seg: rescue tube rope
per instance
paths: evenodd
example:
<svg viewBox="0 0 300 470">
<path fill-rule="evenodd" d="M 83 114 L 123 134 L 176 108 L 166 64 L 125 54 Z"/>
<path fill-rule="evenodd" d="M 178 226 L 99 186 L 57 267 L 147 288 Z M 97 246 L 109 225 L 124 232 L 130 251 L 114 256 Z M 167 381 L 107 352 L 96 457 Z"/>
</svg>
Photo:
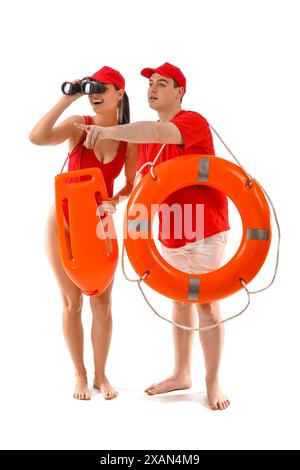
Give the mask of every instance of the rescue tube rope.
<svg viewBox="0 0 300 470">
<path fill-rule="evenodd" d="M 146 271 L 139 279 L 130 279 L 125 272 L 124 257 L 124 239 L 122 246 L 122 271 L 125 278 L 130 282 L 136 282 L 146 302 L 151 309 L 158 317 L 175 326 L 181 329 L 189 331 L 197 331 L 201 332 L 213 329 L 239 316 L 246 311 L 250 304 L 251 299 L 251 295 L 261 292 L 269 288 L 275 280 L 277 273 L 279 261 L 281 232 L 277 214 L 273 203 L 270 197 L 266 191 L 256 179 L 255 180 L 265 195 L 272 209 L 277 229 L 278 237 L 277 246 L 276 259 L 273 277 L 267 286 L 255 291 L 250 291 L 244 280 L 240 277 L 240 281 L 247 295 L 247 304 L 241 311 L 217 323 L 203 327 L 193 328 L 173 321 L 163 316 L 155 310 L 148 299 L 141 285 L 144 279 L 149 275 L 149 271 Z M 248 180 L 247 188 L 250 188 L 254 180 L 254 178 L 248 173 L 237 158 L 223 140 L 211 124 L 208 125 L 210 127 L 245 174 Z M 154 181 L 157 179 L 154 172 L 154 167 L 158 159 L 166 144 L 163 144 L 153 162 L 146 162 L 138 171 L 135 178 L 133 189 L 136 185 L 139 177 L 142 171 L 146 166 L 150 166 L 150 173 Z"/>
</svg>

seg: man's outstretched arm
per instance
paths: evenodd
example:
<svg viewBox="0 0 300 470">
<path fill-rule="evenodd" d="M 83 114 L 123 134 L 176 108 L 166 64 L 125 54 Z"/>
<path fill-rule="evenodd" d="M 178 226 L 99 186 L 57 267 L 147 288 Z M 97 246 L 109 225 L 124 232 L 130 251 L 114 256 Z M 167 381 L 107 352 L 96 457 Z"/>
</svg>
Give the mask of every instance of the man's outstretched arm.
<svg viewBox="0 0 300 470">
<path fill-rule="evenodd" d="M 75 126 L 86 131 L 87 135 L 85 146 L 88 148 L 94 148 L 100 140 L 109 139 L 120 141 L 125 141 L 135 143 L 165 143 L 178 145 L 183 144 L 182 136 L 176 125 L 170 122 L 162 122 L 142 121 L 136 123 L 106 127 L 94 125 L 87 125 L 79 123 L 75 123 Z"/>
</svg>

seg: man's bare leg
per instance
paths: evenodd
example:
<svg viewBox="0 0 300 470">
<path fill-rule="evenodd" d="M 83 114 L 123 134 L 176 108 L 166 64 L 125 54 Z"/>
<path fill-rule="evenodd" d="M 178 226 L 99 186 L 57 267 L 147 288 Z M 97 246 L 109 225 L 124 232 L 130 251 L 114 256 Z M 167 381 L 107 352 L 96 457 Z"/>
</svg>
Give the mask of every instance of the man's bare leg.
<svg viewBox="0 0 300 470">
<path fill-rule="evenodd" d="M 181 329 L 173 325 L 173 337 L 175 357 L 175 365 L 173 374 L 171 376 L 164 380 L 147 388 L 145 392 L 150 395 L 169 392 L 174 390 L 187 389 L 191 387 L 190 365 L 191 363 L 192 348 L 194 332 Z M 173 301 L 173 314 L 172 318 L 174 322 L 185 325 L 186 326 L 195 327 L 195 314 L 193 304 L 186 303 L 177 301 Z"/>
<path fill-rule="evenodd" d="M 204 356 L 206 371 L 206 382 L 208 402 L 212 410 L 223 410 L 229 406 L 230 402 L 226 395 L 222 391 L 219 385 L 219 380 L 218 376 L 224 340 L 224 325 L 207 331 L 201 332 L 199 334 Z M 212 303 L 204 304 L 197 304 L 197 308 L 199 316 L 199 326 L 204 327 L 218 322 L 222 320 L 219 304 L 217 301 Z"/>
</svg>

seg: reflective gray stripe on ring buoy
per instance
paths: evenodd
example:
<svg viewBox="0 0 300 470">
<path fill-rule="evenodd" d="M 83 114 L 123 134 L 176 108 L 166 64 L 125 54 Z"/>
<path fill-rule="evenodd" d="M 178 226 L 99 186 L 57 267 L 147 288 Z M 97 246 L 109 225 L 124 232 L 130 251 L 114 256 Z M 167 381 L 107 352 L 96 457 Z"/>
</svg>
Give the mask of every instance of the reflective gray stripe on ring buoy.
<svg viewBox="0 0 300 470">
<path fill-rule="evenodd" d="M 246 239 L 263 240 L 268 240 L 269 238 L 269 230 L 267 229 L 247 229 L 246 234 Z"/>
<path fill-rule="evenodd" d="M 128 221 L 128 230 L 143 231 L 148 231 L 150 228 L 150 221 L 148 220 L 130 219 Z"/>
<path fill-rule="evenodd" d="M 200 278 L 189 278 L 188 295 L 188 300 L 192 300 L 195 301 L 199 300 L 200 281 Z"/>
<path fill-rule="evenodd" d="M 200 160 L 199 158 L 198 169 L 198 176 L 197 181 L 208 181 L 209 175 L 209 165 L 210 163 L 209 158 L 201 158 Z"/>
</svg>

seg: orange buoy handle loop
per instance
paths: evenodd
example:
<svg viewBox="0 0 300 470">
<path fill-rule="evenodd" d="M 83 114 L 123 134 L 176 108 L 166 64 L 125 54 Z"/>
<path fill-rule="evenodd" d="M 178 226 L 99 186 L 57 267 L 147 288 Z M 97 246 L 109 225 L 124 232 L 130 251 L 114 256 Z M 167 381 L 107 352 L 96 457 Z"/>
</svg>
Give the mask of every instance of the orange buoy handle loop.
<svg viewBox="0 0 300 470">
<path fill-rule="evenodd" d="M 150 273 L 150 271 L 146 271 L 140 278 L 136 279 L 132 279 L 128 277 L 125 271 L 124 252 L 125 254 L 124 239 L 123 242 L 122 250 L 121 265 L 123 274 L 127 281 L 131 282 L 135 282 L 140 283 L 146 279 Z"/>
<path fill-rule="evenodd" d="M 242 279 L 244 278 L 239 278 L 240 281 L 243 287 L 248 293 L 249 294 L 250 294 L 252 293 L 248 291 L 248 287 L 244 280 Z"/>
<path fill-rule="evenodd" d="M 148 276 L 149 276 L 150 272 L 151 271 L 146 271 L 140 279 L 139 283 L 140 282 L 144 281 Z"/>
<path fill-rule="evenodd" d="M 246 188 L 249 189 L 250 189 L 255 181 L 256 181 L 255 178 L 254 178 L 250 175 L 248 175 L 248 181 L 246 185 Z"/>
</svg>

